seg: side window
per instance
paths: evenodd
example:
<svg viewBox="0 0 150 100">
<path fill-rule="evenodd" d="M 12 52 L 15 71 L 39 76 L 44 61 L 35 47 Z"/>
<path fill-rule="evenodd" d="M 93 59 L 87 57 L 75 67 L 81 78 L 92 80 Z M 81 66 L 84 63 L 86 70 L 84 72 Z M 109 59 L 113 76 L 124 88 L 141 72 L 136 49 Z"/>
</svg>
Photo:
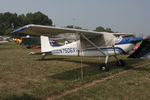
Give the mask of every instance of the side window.
<svg viewBox="0 0 150 100">
<path fill-rule="evenodd" d="M 115 38 L 115 43 L 117 43 L 121 41 L 123 39 L 121 38 L 123 37 L 119 36 Z"/>
</svg>

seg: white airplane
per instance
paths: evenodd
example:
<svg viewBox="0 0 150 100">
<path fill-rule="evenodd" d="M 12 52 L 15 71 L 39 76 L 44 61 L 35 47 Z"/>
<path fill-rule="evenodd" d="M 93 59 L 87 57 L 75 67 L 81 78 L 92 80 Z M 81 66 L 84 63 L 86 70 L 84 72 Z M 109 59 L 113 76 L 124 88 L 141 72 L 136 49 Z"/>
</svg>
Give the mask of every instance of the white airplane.
<svg viewBox="0 0 150 100">
<path fill-rule="evenodd" d="M 0 37 L 0 43 L 7 43 L 9 41 L 6 41 L 1 35 Z"/>
<path fill-rule="evenodd" d="M 62 28 L 49 26 L 39 25 L 29 24 L 31 25 L 27 25 L 15 30 L 12 32 L 10 33 L 16 33 L 18 32 L 33 35 L 40 35 L 41 41 L 41 53 L 45 54 L 44 55 L 43 58 L 49 53 L 53 54 L 51 55 L 56 55 L 75 56 L 105 56 L 105 63 L 100 66 L 100 70 L 103 71 L 107 71 L 109 70 L 108 61 L 109 56 L 113 56 L 116 58 L 118 66 L 124 66 L 125 64 L 123 60 L 119 59 L 118 59 L 116 55 L 121 54 L 125 54 L 127 53 L 134 48 L 135 44 L 143 40 L 144 39 L 135 37 L 132 35 L 120 36 L 125 34 L 118 33 L 114 33 L 100 32 L 90 31 L 78 29 Z M 66 40 L 67 39 L 75 40 L 74 42 L 65 44 L 66 45 L 58 46 L 53 45 L 51 39 L 53 37 L 62 38 Z"/>
<path fill-rule="evenodd" d="M 9 41 L 0 41 L 0 43 L 7 43 Z"/>
</svg>

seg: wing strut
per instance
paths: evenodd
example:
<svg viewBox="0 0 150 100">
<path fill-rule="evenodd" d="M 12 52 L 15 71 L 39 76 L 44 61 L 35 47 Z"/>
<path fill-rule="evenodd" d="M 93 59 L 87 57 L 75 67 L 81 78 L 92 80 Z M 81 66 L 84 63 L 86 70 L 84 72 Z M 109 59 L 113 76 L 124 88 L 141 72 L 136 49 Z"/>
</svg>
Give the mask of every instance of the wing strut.
<svg viewBox="0 0 150 100">
<path fill-rule="evenodd" d="M 98 46 L 90 40 L 83 34 L 81 32 L 81 36 L 85 39 L 93 46 L 100 52 L 105 56 L 106 56 L 105 59 L 105 64 L 101 65 L 100 68 L 101 71 L 109 71 L 109 68 L 107 64 L 108 63 L 109 55 L 101 50 L 102 49 L 98 48 Z"/>
<path fill-rule="evenodd" d="M 83 34 L 81 32 L 81 36 L 85 39 L 93 46 L 100 52 L 105 56 L 108 56 L 108 54 L 104 52 L 99 48 L 97 48 L 99 47 L 90 40 Z"/>
</svg>

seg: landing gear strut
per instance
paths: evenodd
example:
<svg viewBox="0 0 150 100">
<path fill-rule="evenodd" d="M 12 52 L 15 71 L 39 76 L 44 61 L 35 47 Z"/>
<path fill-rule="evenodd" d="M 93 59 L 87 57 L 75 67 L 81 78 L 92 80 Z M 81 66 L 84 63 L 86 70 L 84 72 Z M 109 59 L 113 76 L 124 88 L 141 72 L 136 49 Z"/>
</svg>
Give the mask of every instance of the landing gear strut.
<svg viewBox="0 0 150 100">
<path fill-rule="evenodd" d="M 108 60 L 109 56 L 107 55 L 105 59 L 105 64 L 103 64 L 100 66 L 100 70 L 104 72 L 109 71 L 109 67 L 107 63 L 108 63 Z M 116 51 L 115 52 L 115 47 L 114 46 L 112 47 L 114 50 L 114 56 L 116 60 L 116 65 L 119 66 L 125 66 L 125 62 L 122 60 L 117 58 Z"/>
<path fill-rule="evenodd" d="M 109 71 L 109 67 L 107 63 L 108 63 L 108 60 L 109 56 L 106 56 L 105 60 L 105 64 L 100 65 L 100 70 L 104 72 Z"/>
<path fill-rule="evenodd" d="M 116 65 L 119 66 L 125 66 L 125 61 L 121 60 L 123 59 L 118 59 L 117 55 L 116 54 L 115 46 L 113 46 L 115 56 L 114 54 L 114 56 L 116 60 Z"/>
</svg>

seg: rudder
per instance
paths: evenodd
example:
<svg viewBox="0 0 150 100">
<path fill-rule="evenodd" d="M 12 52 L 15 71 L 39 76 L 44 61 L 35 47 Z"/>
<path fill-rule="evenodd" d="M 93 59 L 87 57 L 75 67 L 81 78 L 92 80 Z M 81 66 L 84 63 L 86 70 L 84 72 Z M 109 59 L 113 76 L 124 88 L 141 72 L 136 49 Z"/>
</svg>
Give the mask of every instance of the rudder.
<svg viewBox="0 0 150 100">
<path fill-rule="evenodd" d="M 49 40 L 49 37 L 45 36 L 41 36 L 40 39 L 41 37 L 41 52 L 50 52 L 54 49 L 53 48 Z"/>
</svg>

